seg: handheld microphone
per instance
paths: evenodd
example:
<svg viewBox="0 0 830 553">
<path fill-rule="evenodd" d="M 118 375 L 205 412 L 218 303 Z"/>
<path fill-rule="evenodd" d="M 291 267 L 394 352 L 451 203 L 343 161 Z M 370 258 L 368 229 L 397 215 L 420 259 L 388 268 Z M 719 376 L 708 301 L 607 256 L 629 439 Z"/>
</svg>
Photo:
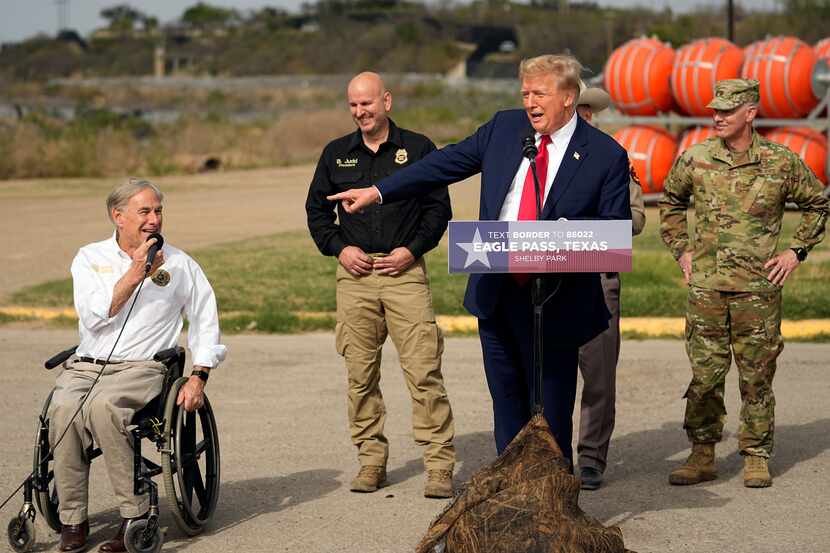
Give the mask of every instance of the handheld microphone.
<svg viewBox="0 0 830 553">
<path fill-rule="evenodd" d="M 156 254 L 161 250 L 164 243 L 164 239 L 160 233 L 153 233 L 148 237 L 148 241 L 153 238 L 155 238 L 157 242 L 150 246 L 148 251 L 147 260 L 145 266 L 145 273 L 149 273 L 149 272 L 154 261 Z"/>
<path fill-rule="evenodd" d="M 535 161 L 535 159 L 538 154 L 538 150 L 535 144 L 535 138 L 533 135 L 529 135 L 522 138 L 522 155 L 532 161 Z"/>
</svg>

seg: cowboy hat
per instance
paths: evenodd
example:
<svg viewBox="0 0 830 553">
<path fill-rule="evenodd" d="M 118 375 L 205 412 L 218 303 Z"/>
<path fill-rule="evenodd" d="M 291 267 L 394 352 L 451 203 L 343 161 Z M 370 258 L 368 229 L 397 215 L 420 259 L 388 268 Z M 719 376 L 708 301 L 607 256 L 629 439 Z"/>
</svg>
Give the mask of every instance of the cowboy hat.
<svg viewBox="0 0 830 553">
<path fill-rule="evenodd" d="M 601 112 L 609 106 L 611 102 L 609 94 L 603 89 L 595 87 L 587 87 L 584 82 L 580 81 L 580 94 L 578 100 L 577 105 L 585 105 L 589 107 L 594 114 Z"/>
</svg>

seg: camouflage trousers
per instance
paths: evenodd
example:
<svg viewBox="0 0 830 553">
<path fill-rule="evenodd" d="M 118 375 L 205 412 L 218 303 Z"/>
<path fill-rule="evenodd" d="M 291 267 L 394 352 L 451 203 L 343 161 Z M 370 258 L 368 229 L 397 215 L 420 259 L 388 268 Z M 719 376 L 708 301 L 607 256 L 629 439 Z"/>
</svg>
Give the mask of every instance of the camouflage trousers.
<svg viewBox="0 0 830 553">
<path fill-rule="evenodd" d="M 717 291 L 690 286 L 686 319 L 686 349 L 692 367 L 693 378 L 684 396 L 687 400 L 684 427 L 691 442 L 720 442 L 726 414 L 724 399 L 725 379 L 731 364 L 732 353 L 739 372 L 739 385 L 742 402 L 739 441 L 741 454 L 769 457 L 773 449 L 774 415 L 775 402 L 772 383 L 776 368 L 776 359 L 784 347 L 780 331 L 781 309 L 781 292 L 762 293 Z"/>
</svg>

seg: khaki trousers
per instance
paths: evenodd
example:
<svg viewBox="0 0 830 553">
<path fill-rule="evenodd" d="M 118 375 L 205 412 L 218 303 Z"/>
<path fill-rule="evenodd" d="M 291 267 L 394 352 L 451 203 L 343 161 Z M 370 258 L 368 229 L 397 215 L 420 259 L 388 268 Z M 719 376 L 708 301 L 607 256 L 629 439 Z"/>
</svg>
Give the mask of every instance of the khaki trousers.
<svg viewBox="0 0 830 553">
<path fill-rule="evenodd" d="M 620 350 L 620 279 L 618 274 L 607 275 L 603 273 L 601 278 L 606 304 L 612 316 L 608 329 L 580 348 L 579 357 L 579 365 L 583 380 L 583 388 L 581 403 L 579 436 L 577 449 L 580 467 L 592 467 L 604 473 L 607 463 L 607 454 L 615 423 L 615 405 L 616 371 Z"/>
<path fill-rule="evenodd" d="M 427 469 L 453 470 L 455 460 L 453 416 L 441 373 L 441 357 L 443 350 L 443 337 L 435 319 L 424 260 L 420 259 L 399 276 L 370 275 L 356 278 L 338 264 L 336 290 L 337 304 L 336 349 L 344 357 L 348 375 L 348 412 L 352 442 L 357 447 L 359 464 L 385 466 L 388 458 L 388 442 L 383 433 L 386 411 L 379 384 L 382 346 L 389 334 L 396 347 L 412 402 L 412 426 L 416 443 L 425 447 L 424 464 Z"/>
<path fill-rule="evenodd" d="M 79 524 L 88 518 L 88 501 L 89 462 L 86 458 L 86 451 L 95 443 L 101 450 L 114 493 L 119 503 L 120 515 L 125 518 L 133 518 L 143 515 L 149 508 L 148 496 L 134 496 L 134 490 L 132 437 L 126 429 L 135 413 L 160 393 L 164 379 L 165 365 L 154 361 L 141 362 L 127 362 L 108 365 L 63 439 L 54 452 L 54 477 L 60 504 L 59 511 L 62 524 Z M 48 412 L 50 423 L 50 444 L 54 444 L 67 426 L 83 397 L 89 391 L 101 367 L 91 363 L 76 362 L 58 377 Z"/>
</svg>

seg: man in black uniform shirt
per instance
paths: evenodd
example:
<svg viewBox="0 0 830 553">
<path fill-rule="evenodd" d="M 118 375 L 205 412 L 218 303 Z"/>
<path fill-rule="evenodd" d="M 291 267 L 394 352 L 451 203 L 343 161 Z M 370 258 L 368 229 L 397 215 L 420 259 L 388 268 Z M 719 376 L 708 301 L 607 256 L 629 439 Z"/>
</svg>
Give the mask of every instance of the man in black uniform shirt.
<svg viewBox="0 0 830 553">
<path fill-rule="evenodd" d="M 388 116 L 393 98 L 378 74 L 366 72 L 355 76 L 348 85 L 347 98 L 357 131 L 328 143 L 320 157 L 306 202 L 309 230 L 321 253 L 338 257 L 336 292 L 337 298 L 336 349 L 344 357 L 348 373 L 348 409 L 351 435 L 362 468 L 351 484 L 352 492 L 373 492 L 384 484 L 389 444 L 383 433 L 386 412 L 379 386 L 382 347 L 388 332 L 396 346 L 412 400 L 413 434 L 417 444 L 426 446 L 424 460 L 427 475 L 424 492 L 425 497 L 452 497 L 452 473 L 455 461 L 453 416 L 440 371 L 444 340 L 436 323 L 423 255 L 438 244 L 451 217 L 450 199 L 445 187 L 419 198 L 375 206 L 357 214 L 347 214 L 337 203 L 326 200 L 326 196 L 353 188 L 366 187 L 432 152 L 436 147 L 427 137 L 398 127 Z M 335 209 L 340 223 L 335 224 Z"/>
</svg>

